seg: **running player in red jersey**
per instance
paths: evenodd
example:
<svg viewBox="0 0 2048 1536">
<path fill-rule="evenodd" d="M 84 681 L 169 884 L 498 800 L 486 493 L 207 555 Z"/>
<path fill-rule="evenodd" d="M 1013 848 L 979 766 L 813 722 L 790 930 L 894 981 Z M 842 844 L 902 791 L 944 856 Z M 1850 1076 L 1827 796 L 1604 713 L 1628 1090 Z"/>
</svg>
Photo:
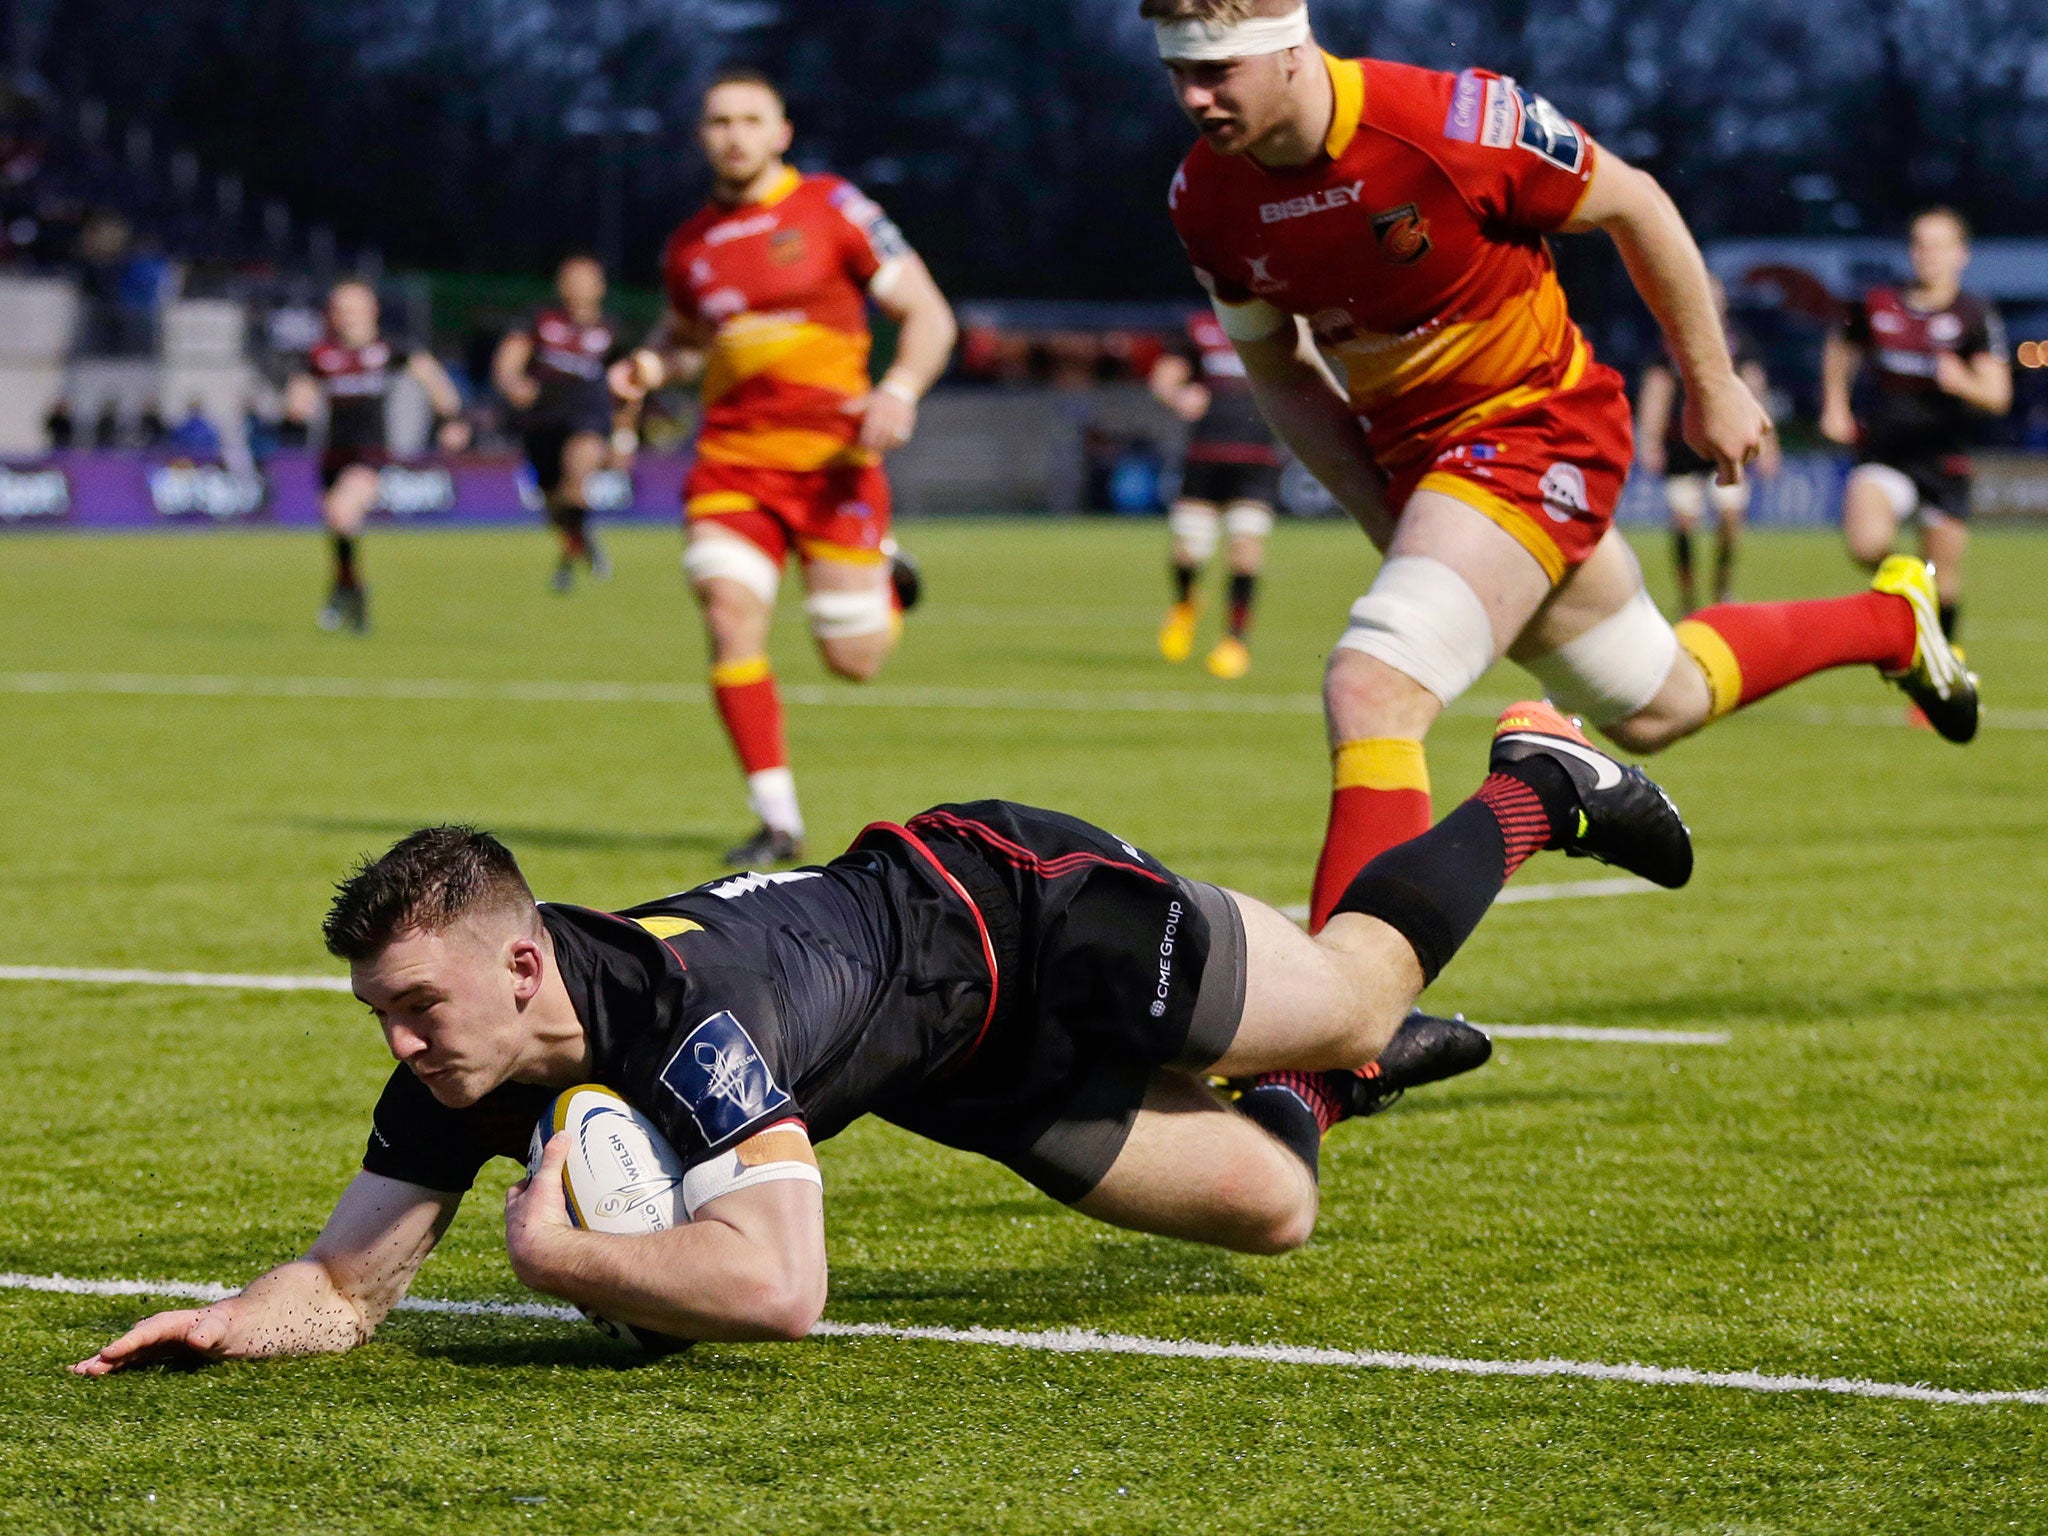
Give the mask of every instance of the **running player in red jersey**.
<svg viewBox="0 0 2048 1536">
<path fill-rule="evenodd" d="M 703 407 L 695 465 L 684 490 L 688 534 L 684 563 L 710 632 L 715 702 L 741 763 L 761 830 L 728 855 L 738 868 L 790 861 L 800 856 L 803 825 L 785 742 L 782 708 L 766 648 L 783 562 L 794 551 L 803 567 L 811 629 L 828 668 L 851 681 L 871 679 L 895 644 L 901 621 L 891 585 L 890 492 L 881 457 L 911 438 L 919 400 L 945 369 L 957 331 L 952 311 L 922 262 L 876 205 L 839 177 L 800 174 L 784 162 L 793 132 L 777 89 L 758 73 L 733 70 L 713 82 L 704 99 L 700 138 L 716 178 L 712 201 L 672 236 L 663 262 L 670 309 L 659 335 L 611 371 L 614 391 L 629 402 L 701 366 Z M 901 324 L 895 360 L 878 383 L 869 380 L 868 300 Z"/>
<path fill-rule="evenodd" d="M 1982 422 L 2011 410 L 2013 387 L 2010 354 L 1997 308 L 1959 286 L 1970 259 L 1969 230 L 1961 216 L 1949 208 L 1931 208 L 1914 218 L 1910 231 L 1911 288 L 1873 288 L 1851 310 L 1841 331 L 1829 337 L 1823 359 L 1823 433 L 1835 442 L 1858 448 L 1858 461 L 1844 496 L 1843 531 L 1852 559 L 1873 569 L 1887 557 L 1899 522 L 1917 521 L 1920 551 L 1936 568 L 1944 631 L 1953 637 L 1960 604 L 1970 510 L 1971 448 Z M 1875 378 L 1868 409 L 1860 424 L 1852 408 L 1851 390 L 1858 371 L 1867 363 Z"/>
<path fill-rule="evenodd" d="M 1180 103 L 1202 134 L 1170 188 L 1172 218 L 1242 357 L 1266 418 L 1388 556 L 1331 656 L 1325 688 L 1334 770 L 1332 812 L 1311 906 L 1319 924 L 1360 866 L 1430 823 L 1423 739 L 1436 717 L 1504 654 L 1527 666 L 1558 701 L 1629 750 L 1652 752 L 1816 670 L 1865 663 L 1897 680 L 1951 740 L 1975 734 L 1976 685 L 1940 632 L 1930 571 L 1905 558 L 1880 569 L 1872 592 L 1824 602 L 1711 606 L 1673 629 L 1650 601 L 1630 549 L 1610 524 L 1632 456 L 1629 410 L 1618 374 L 1598 363 L 1568 313 L 1544 237 L 1551 233 L 1601 229 L 1614 239 L 1686 385 L 1685 439 L 1734 484 L 1773 428 L 1734 369 L 1697 246 L 1657 182 L 1608 153 L 1541 96 L 1485 69 L 1446 74 L 1372 60 L 1338 60 L 1316 49 L 1300 0 L 1143 0 Z M 1296 349 L 1305 325 L 1349 383 L 1346 399 Z"/>
<path fill-rule="evenodd" d="M 503 338 L 493 358 L 492 377 L 501 394 L 522 416 L 524 450 L 562 547 L 551 585 L 557 593 L 572 590 L 575 564 L 583 562 L 600 581 L 610 575 L 609 563 L 589 532 L 588 482 L 610 456 L 613 419 L 606 370 L 619 356 L 616 327 L 603 310 L 607 282 L 601 262 L 585 253 L 563 259 L 555 277 L 560 306 L 542 311 Z"/>
<path fill-rule="evenodd" d="M 1252 396 L 1242 361 L 1214 316 L 1205 311 L 1188 318 L 1188 350 L 1164 354 L 1149 375 L 1152 394 L 1191 426 L 1180 488 L 1169 513 L 1175 598 L 1157 637 L 1163 657 L 1173 663 L 1190 656 L 1200 607 L 1194 586 L 1203 568 L 1225 538 L 1230 579 L 1226 632 L 1206 658 L 1207 671 L 1220 678 L 1237 679 L 1249 673 L 1251 660 L 1247 642 L 1257 582 L 1273 523 L 1279 476 L 1279 452 Z"/>
<path fill-rule="evenodd" d="M 326 431 L 320 465 L 323 517 L 333 543 L 333 586 L 317 620 L 323 629 L 363 632 L 368 628 L 367 594 L 356 569 L 355 551 L 365 520 L 379 498 L 378 470 L 388 461 L 385 411 L 391 389 L 401 376 L 411 376 L 426 392 L 437 415 L 437 442 L 445 451 L 458 451 L 468 443 L 467 424 L 460 418 L 461 399 L 447 373 L 429 352 L 407 352 L 381 337 L 379 296 L 367 282 L 349 280 L 336 284 L 327 298 L 327 332 L 287 384 L 287 415 L 294 421 L 309 424 L 326 404 Z"/>
</svg>

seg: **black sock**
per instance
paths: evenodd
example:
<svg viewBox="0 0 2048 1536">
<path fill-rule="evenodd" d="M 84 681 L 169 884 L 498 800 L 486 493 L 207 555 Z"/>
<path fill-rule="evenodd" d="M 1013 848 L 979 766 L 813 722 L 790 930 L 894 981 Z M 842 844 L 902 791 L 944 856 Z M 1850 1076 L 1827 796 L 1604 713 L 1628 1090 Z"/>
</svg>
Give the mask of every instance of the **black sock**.
<svg viewBox="0 0 2048 1536">
<path fill-rule="evenodd" d="M 1946 639 L 1954 640 L 1959 622 L 1960 601 L 1944 602 L 1939 604 L 1939 618 L 1942 631 Z"/>
<path fill-rule="evenodd" d="M 1336 904 L 1332 913 L 1358 912 L 1386 923 L 1408 939 L 1428 981 L 1434 981 L 1479 923 L 1514 869 L 1536 848 L 1559 846 L 1578 807 L 1577 792 L 1564 768 L 1545 757 L 1520 761 L 1492 774 L 1477 793 L 1424 834 L 1382 852 L 1363 869 Z"/>
<path fill-rule="evenodd" d="M 1715 580 L 1715 601 L 1720 602 L 1727 601 L 1731 593 L 1737 554 L 1735 542 L 1724 534 L 1718 544 Z"/>
<path fill-rule="evenodd" d="M 1693 537 L 1690 529 L 1675 526 L 1672 530 L 1673 557 L 1677 583 L 1681 596 L 1689 607 L 1695 585 Z"/>
<path fill-rule="evenodd" d="M 1245 1090 L 1236 1101 L 1237 1109 L 1270 1134 L 1304 1163 L 1312 1179 L 1319 1179 L 1319 1152 L 1323 1129 L 1316 1113 L 1300 1095 L 1282 1082 L 1262 1080 Z"/>
<path fill-rule="evenodd" d="M 1241 640 L 1249 629 L 1258 576 L 1251 574 L 1234 572 L 1231 576 L 1228 591 L 1229 610 L 1228 627 L 1230 635 Z"/>
<path fill-rule="evenodd" d="M 355 565 L 356 537 L 335 532 L 331 536 L 335 573 L 335 586 L 340 589 L 348 589 L 357 585 Z"/>
<path fill-rule="evenodd" d="M 1194 584 L 1199 572 L 1199 566 L 1176 563 L 1172 569 L 1176 602 L 1184 604 L 1190 601 Z"/>
</svg>

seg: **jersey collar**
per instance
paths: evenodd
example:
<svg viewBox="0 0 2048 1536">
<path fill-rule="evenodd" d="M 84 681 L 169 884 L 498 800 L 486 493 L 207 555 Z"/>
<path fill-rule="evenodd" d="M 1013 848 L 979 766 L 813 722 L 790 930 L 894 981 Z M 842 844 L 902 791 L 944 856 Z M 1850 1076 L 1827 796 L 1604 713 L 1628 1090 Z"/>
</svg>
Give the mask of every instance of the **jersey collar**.
<svg viewBox="0 0 2048 1536">
<path fill-rule="evenodd" d="M 753 202 L 752 206 L 766 208 L 775 206 L 786 199 L 796 190 L 802 179 L 800 173 L 793 167 L 785 166 L 783 174 L 767 192 Z"/>
<path fill-rule="evenodd" d="M 1350 147 L 1361 125 L 1365 101 L 1365 85 L 1362 63 L 1356 60 L 1340 59 L 1325 53 L 1324 58 L 1334 91 L 1334 110 L 1331 126 L 1325 140 L 1324 149 L 1332 160 L 1339 158 Z"/>
</svg>

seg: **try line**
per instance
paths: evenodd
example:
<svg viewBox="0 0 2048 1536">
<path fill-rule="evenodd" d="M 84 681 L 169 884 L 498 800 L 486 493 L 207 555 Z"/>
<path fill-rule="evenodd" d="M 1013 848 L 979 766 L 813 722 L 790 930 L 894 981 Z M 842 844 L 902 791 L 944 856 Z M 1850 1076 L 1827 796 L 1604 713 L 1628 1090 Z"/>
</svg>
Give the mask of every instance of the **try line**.
<svg viewBox="0 0 2048 1536">
<path fill-rule="evenodd" d="M 1101 1332 L 1087 1329 L 1023 1330 L 975 1327 L 908 1326 L 823 1321 L 815 1327 L 811 1338 L 883 1340 L 992 1347 L 1075 1355 L 1098 1354 L 1328 1368 L 1373 1369 L 1501 1378 L 1590 1380 L 1648 1386 L 1692 1386 L 1771 1394 L 1812 1393 L 1957 1406 L 2020 1404 L 2048 1406 L 2048 1390 L 1973 1391 L 1852 1378 L 1718 1371 L 1554 1359 L 1494 1360 L 1376 1350 L 1355 1351 L 1301 1346 L 1216 1343 Z M 234 1293 L 229 1287 L 211 1283 L 82 1279 L 0 1272 L 0 1289 L 98 1297 L 162 1297 L 210 1302 Z M 397 1311 L 573 1322 L 582 1320 L 574 1308 L 544 1304 L 407 1298 L 397 1303 Z"/>
<path fill-rule="evenodd" d="M 0 692 L 48 695 L 90 695 L 273 699 L 356 699 L 593 704 L 704 704 L 711 696 L 705 685 L 611 681 L 447 679 L 120 673 L 0 672 Z M 783 684 L 781 691 L 786 700 L 808 707 L 880 708 L 1098 714 L 1192 714 L 1320 717 L 1323 705 L 1319 695 L 1209 691 L 979 688 L 935 685 L 924 686 Z M 1766 704 L 1755 715 L 1781 725 L 1907 727 L 1903 706 L 1824 707 Z M 2048 709 L 1994 709 L 1984 713 L 1984 729 L 2048 732 Z M 1466 696 L 1451 707 L 1458 715 L 1491 716 L 1511 700 Z"/>
</svg>

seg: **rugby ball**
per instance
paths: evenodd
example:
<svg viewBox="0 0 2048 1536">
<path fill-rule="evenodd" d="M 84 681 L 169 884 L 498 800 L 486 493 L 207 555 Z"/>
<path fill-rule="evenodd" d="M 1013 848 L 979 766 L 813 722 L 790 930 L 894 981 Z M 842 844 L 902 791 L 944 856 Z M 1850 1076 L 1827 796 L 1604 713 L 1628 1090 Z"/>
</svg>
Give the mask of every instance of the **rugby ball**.
<svg viewBox="0 0 2048 1536">
<path fill-rule="evenodd" d="M 573 1138 L 562 1174 L 569 1217 L 580 1228 L 621 1235 L 641 1235 L 663 1231 L 689 1221 L 683 1198 L 684 1162 L 658 1128 L 613 1090 L 590 1083 L 566 1090 L 555 1098 L 535 1123 L 527 1161 L 529 1176 L 538 1168 L 547 1141 L 563 1131 Z M 578 1307 L 594 1326 L 609 1336 L 661 1355 L 686 1348 L 694 1341 L 610 1321 L 587 1308 Z"/>
</svg>

